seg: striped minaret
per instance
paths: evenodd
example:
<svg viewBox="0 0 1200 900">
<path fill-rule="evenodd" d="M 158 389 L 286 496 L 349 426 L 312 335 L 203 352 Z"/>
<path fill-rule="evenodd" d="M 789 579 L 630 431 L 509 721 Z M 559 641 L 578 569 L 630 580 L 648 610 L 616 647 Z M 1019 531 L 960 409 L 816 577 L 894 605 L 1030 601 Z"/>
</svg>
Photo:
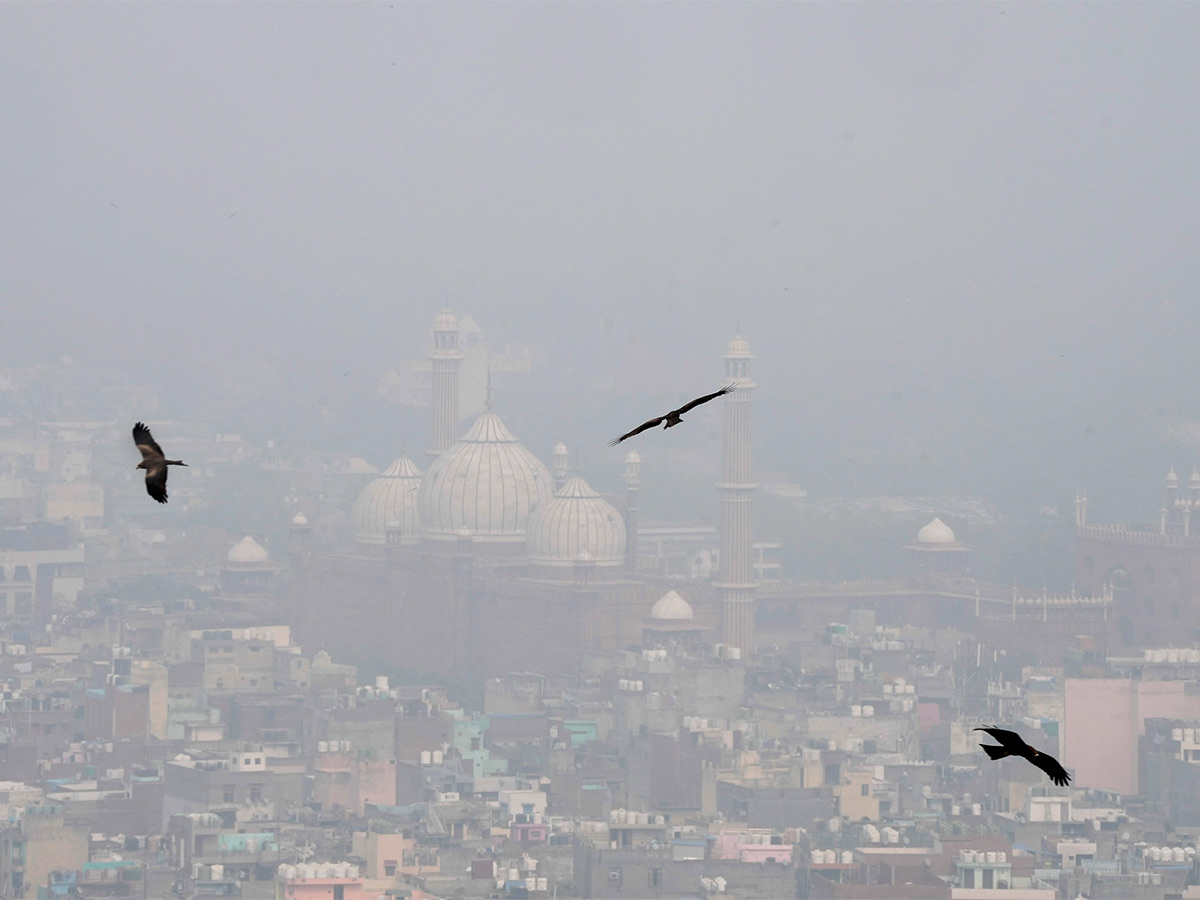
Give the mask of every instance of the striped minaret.
<svg viewBox="0 0 1200 900">
<path fill-rule="evenodd" d="M 756 584 L 753 578 L 752 559 L 752 498 L 757 485 L 753 480 L 751 398 L 755 385 L 749 376 L 749 363 L 753 356 L 745 339 L 738 335 L 729 343 L 725 355 L 725 384 L 733 384 L 737 389 L 723 398 L 724 410 L 721 481 L 717 485 L 721 494 L 719 580 L 715 586 L 719 588 L 722 608 L 722 640 L 727 645 L 741 648 L 743 655 L 750 653 L 754 645 L 754 596 Z"/>
<path fill-rule="evenodd" d="M 632 576 L 637 573 L 638 553 L 637 529 L 638 525 L 638 496 L 640 484 L 640 456 L 636 451 L 631 449 L 625 459 L 625 480 L 627 488 L 625 511 L 626 537 L 625 560 L 625 571 Z"/>
<path fill-rule="evenodd" d="M 458 437 L 459 415 L 459 369 L 463 356 L 458 347 L 459 330 L 456 317 L 447 310 L 442 310 L 435 320 L 433 331 L 434 347 L 429 357 L 432 363 L 431 384 L 431 441 L 426 453 L 430 463 L 454 444 Z"/>
</svg>

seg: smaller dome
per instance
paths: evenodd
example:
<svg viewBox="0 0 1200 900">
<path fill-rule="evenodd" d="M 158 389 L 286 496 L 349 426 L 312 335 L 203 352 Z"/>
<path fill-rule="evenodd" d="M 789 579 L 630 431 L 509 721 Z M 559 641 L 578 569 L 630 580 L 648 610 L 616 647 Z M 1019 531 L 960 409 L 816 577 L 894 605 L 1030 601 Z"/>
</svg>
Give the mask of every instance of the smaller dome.
<svg viewBox="0 0 1200 900">
<path fill-rule="evenodd" d="M 251 535 L 247 535 L 230 549 L 227 555 L 227 562 L 241 564 L 263 564 L 269 562 L 269 554 Z"/>
<path fill-rule="evenodd" d="M 299 512 L 291 519 L 291 525 L 295 527 L 301 527 L 306 526 L 310 523 L 303 512 Z"/>
<path fill-rule="evenodd" d="M 650 618 L 661 620 L 688 620 L 694 617 L 692 606 L 673 589 L 660 598 L 653 606 L 650 613 Z"/>
<path fill-rule="evenodd" d="M 564 441 L 557 441 L 553 448 L 553 454 L 557 456 L 560 455 L 566 455 L 568 451 Z"/>
<path fill-rule="evenodd" d="M 455 315 L 448 310 L 441 310 L 435 319 L 434 330 L 458 330 L 458 321 Z"/>
<path fill-rule="evenodd" d="M 728 344 L 726 351 L 726 357 L 734 356 L 737 357 L 751 357 L 750 344 L 738 333 Z"/>
<path fill-rule="evenodd" d="M 932 521 L 920 529 L 917 536 L 917 542 L 923 544 L 948 544 L 955 543 L 956 539 L 953 531 L 936 516 Z"/>
<path fill-rule="evenodd" d="M 630 450 L 627 454 L 624 461 L 627 463 L 632 463 L 636 464 L 641 462 L 640 456 L 636 450 Z"/>
<path fill-rule="evenodd" d="M 399 457 L 377 478 L 364 487 L 355 502 L 352 513 L 355 526 L 355 537 L 357 541 L 369 544 L 385 544 L 387 539 L 386 533 L 392 521 L 398 521 L 404 538 L 414 538 L 419 532 L 419 520 L 416 508 L 416 492 L 419 488 L 421 473 L 407 457 Z"/>
</svg>

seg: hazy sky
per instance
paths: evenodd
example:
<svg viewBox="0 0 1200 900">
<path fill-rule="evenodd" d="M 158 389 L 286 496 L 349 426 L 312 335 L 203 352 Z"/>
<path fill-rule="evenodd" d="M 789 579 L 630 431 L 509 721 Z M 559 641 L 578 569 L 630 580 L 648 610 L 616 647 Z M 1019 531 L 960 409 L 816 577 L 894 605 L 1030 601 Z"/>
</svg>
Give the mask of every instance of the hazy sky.
<svg viewBox="0 0 1200 900">
<path fill-rule="evenodd" d="M 1049 454 L 1052 472 L 1030 482 L 1070 489 L 1122 474 L 1141 494 L 1174 452 L 1165 430 L 1200 417 L 1197 382 L 1200 113 L 1200 4 L 630 4 L 381 4 L 13 4 L 0 4 L 0 360 L 121 359 L 140 375 L 160 365 L 167 379 L 212 379 L 224 364 L 262 354 L 293 372 L 337 373 L 356 365 L 376 378 L 393 358 L 415 354 L 441 301 L 474 316 L 493 339 L 533 342 L 566 385 L 611 373 L 632 396 L 708 387 L 721 374 L 716 359 L 738 321 L 755 348 L 765 463 L 819 469 L 788 454 L 938 456 L 959 479 L 1017 478 Z"/>
</svg>

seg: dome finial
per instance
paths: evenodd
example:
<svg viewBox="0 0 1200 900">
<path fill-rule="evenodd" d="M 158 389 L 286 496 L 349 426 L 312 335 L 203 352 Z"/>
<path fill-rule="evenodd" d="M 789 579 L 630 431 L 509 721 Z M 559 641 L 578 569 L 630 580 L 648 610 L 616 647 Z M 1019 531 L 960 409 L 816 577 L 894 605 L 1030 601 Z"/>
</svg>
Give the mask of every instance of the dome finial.
<svg viewBox="0 0 1200 900">
<path fill-rule="evenodd" d="M 487 372 L 486 396 L 485 405 L 487 411 L 491 413 L 493 406 L 493 396 L 491 370 L 489 365 Z"/>
</svg>

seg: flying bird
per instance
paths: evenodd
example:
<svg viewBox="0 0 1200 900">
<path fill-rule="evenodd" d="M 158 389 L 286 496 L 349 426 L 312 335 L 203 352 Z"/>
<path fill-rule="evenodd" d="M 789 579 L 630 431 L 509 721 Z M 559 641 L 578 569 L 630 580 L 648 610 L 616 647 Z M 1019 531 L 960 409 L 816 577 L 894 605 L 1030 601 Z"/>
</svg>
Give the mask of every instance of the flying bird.
<svg viewBox="0 0 1200 900">
<path fill-rule="evenodd" d="M 144 459 L 135 467 L 145 470 L 145 482 L 147 493 L 158 502 L 165 504 L 168 500 L 167 485 L 168 466 L 175 465 L 186 466 L 187 464 L 179 460 L 167 460 L 161 448 L 153 438 L 148 426 L 138 421 L 132 429 L 133 438 Z"/>
<path fill-rule="evenodd" d="M 999 746 L 983 744 L 979 745 L 993 761 L 1009 756 L 1018 756 L 1024 758 L 1047 774 L 1057 786 L 1068 786 L 1072 778 L 1056 759 L 1031 747 L 1015 732 L 992 727 L 981 727 L 972 730 L 983 731 L 999 742 Z"/>
<path fill-rule="evenodd" d="M 615 446 L 621 442 L 646 430 L 665 422 L 664 429 L 674 427 L 682 422 L 682 415 L 692 409 L 717 397 L 735 391 L 735 385 L 730 384 L 715 392 L 693 400 L 685 405 L 664 415 L 648 421 L 631 431 L 609 442 L 609 446 Z"/>
</svg>

